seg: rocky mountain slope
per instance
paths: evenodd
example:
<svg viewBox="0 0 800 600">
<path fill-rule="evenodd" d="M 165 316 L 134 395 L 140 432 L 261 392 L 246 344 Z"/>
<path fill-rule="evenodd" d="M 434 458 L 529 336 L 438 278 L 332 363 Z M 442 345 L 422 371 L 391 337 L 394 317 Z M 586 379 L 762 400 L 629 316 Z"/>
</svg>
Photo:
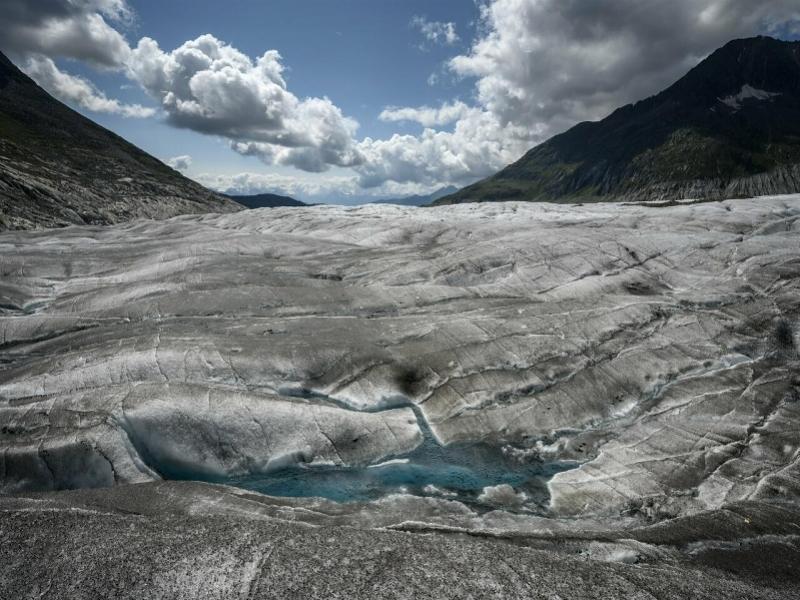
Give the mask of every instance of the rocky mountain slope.
<svg viewBox="0 0 800 600">
<path fill-rule="evenodd" d="M 105 224 L 116 223 L 139 217 L 164 218 L 185 213 L 230 212 L 242 209 L 238 204 L 197 184 L 113 133 L 87 119 L 50 96 L 0 53 L 0 229 L 23 229 L 81 224 Z"/>
<path fill-rule="evenodd" d="M 530 150 L 524 157 L 495 175 L 435 202 L 441 204 L 477 201 L 515 200 L 568 202 L 603 200 L 666 201 L 688 198 L 712 200 L 800 192 L 800 42 L 785 42 L 763 37 L 732 41 L 712 54 L 670 88 L 650 98 L 619 109 L 600 122 L 584 122 Z"/>
</svg>

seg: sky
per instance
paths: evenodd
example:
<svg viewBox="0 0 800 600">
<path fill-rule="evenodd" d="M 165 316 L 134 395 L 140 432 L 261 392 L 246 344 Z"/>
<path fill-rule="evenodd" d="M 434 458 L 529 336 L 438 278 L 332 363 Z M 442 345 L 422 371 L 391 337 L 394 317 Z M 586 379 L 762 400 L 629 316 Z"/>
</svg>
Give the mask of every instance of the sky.
<svg viewBox="0 0 800 600">
<path fill-rule="evenodd" d="M 760 34 L 800 40 L 800 2 L 793 0 L 304 0 L 1 0 L 0 49 L 54 96 L 194 179 L 214 189 L 242 194 L 268 192 L 287 194 L 306 201 L 351 203 L 430 192 L 450 184 L 460 187 L 496 172 L 533 146 L 583 120 L 600 119 L 617 107 L 659 92 L 728 40 Z"/>
</svg>

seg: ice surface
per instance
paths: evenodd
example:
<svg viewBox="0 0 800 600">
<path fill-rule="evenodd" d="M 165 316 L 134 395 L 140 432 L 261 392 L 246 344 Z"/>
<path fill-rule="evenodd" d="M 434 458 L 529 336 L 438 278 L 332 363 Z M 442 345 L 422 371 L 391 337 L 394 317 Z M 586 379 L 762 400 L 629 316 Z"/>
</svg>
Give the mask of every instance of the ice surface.
<svg viewBox="0 0 800 600">
<path fill-rule="evenodd" d="M 531 531 L 511 537 L 499 531 L 474 532 L 464 536 L 464 530 L 428 528 L 423 535 L 412 534 L 412 523 L 390 525 L 401 511 L 391 508 L 401 502 L 435 504 L 430 500 L 407 496 L 379 501 L 381 519 L 369 524 L 362 511 L 358 526 L 335 527 L 345 522 L 333 502 L 295 510 L 267 497 L 221 487 L 184 482 L 159 482 L 102 489 L 0 497 L 0 525 L 2 529 L 0 598 L 93 598 L 199 600 L 237 598 L 369 599 L 558 598 L 574 600 L 658 599 L 663 600 L 742 598 L 765 600 L 798 598 L 797 565 L 800 557 L 795 530 L 800 512 L 796 506 L 779 507 L 757 502 L 737 505 L 725 510 L 622 531 L 576 529 L 573 519 L 549 522 L 562 529 Z M 438 501 L 440 519 L 445 513 L 445 501 Z"/>
<path fill-rule="evenodd" d="M 58 231 L 0 234 L 0 487 L 4 491 L 100 486 L 170 477 L 249 481 L 299 469 L 324 479 L 332 473 L 406 474 L 427 464 L 413 454 L 422 451 L 427 430 L 440 449 L 490 448 L 506 459 L 509 473 L 570 461 L 579 467 L 558 473 L 547 484 L 552 515 L 636 515 L 645 519 L 680 515 L 750 499 L 796 497 L 798 486 L 797 322 L 800 299 L 800 195 L 665 207 L 601 204 L 578 206 L 515 203 L 468 205 L 427 209 L 391 206 L 266 209 L 227 215 L 184 216 L 161 222 L 141 221 L 109 228 L 71 227 Z M 428 485 L 452 493 L 438 475 L 409 480 L 404 474 L 397 486 L 425 496 Z M 476 482 L 475 496 L 485 487 L 519 482 L 494 479 Z M 411 459 L 373 470 L 364 467 L 399 458 Z"/>
</svg>

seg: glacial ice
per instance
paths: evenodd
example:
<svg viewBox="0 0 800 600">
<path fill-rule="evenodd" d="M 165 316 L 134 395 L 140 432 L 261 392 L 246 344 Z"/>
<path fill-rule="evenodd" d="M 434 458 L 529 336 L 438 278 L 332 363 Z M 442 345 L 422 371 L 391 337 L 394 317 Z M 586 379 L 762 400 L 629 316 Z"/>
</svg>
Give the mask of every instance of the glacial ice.
<svg viewBox="0 0 800 600">
<path fill-rule="evenodd" d="M 798 368 L 796 333 L 800 299 L 800 195 L 659 207 L 632 205 L 475 204 L 426 209 L 385 205 L 256 210 L 227 215 L 196 215 L 107 227 L 71 227 L 51 231 L 2 233 L 0 243 L 0 492 L 101 486 L 169 478 L 248 482 L 294 469 L 354 471 L 389 460 L 410 459 L 368 471 L 412 468 L 428 437 L 443 449 L 490 447 L 522 471 L 570 463 L 547 482 L 550 515 L 675 516 L 758 498 L 792 498 L 798 493 Z M 454 492 L 431 478 L 409 492 L 425 495 L 424 488 Z M 501 480 L 479 486 L 512 485 Z"/>
</svg>

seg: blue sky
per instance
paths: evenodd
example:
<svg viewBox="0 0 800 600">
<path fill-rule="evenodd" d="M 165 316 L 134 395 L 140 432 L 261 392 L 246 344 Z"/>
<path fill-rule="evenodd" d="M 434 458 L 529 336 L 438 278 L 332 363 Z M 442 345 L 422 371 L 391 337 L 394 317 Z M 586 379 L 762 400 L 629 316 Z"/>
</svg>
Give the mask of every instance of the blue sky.
<svg viewBox="0 0 800 600">
<path fill-rule="evenodd" d="M 447 185 L 462 186 L 497 171 L 534 145 L 582 120 L 601 118 L 616 107 L 660 91 L 729 39 L 767 33 L 791 40 L 800 37 L 800 11 L 795 0 L 590 0 L 226 0 L 5 0 L 4 22 L 0 23 L 0 48 L 46 89 L 81 112 L 210 187 L 242 193 L 272 191 L 314 201 L 354 202 L 428 192 Z"/>
<path fill-rule="evenodd" d="M 248 56 L 258 56 L 273 47 L 280 52 L 289 70 L 287 77 L 291 89 L 299 96 L 329 96 L 346 114 L 355 116 L 362 125 L 365 135 L 386 135 L 392 131 L 376 119 L 383 106 L 391 104 L 409 106 L 447 100 L 454 94 L 471 94 L 469 82 L 449 78 L 449 85 L 429 86 L 426 79 L 448 58 L 467 49 L 479 13 L 473 0 L 455 0 L 444 2 L 413 0 L 386 2 L 355 0 L 273 0 L 269 2 L 193 0 L 154 2 L 150 0 L 136 3 L 140 32 L 156 39 L 163 48 L 171 48 L 207 32 L 233 44 Z M 426 52 L 418 48 L 426 40 L 410 23 L 416 15 L 434 22 L 453 22 L 464 39 L 452 46 L 425 43 Z"/>
<path fill-rule="evenodd" d="M 378 120 L 378 115 L 385 106 L 435 105 L 456 97 L 469 98 L 473 92 L 470 80 L 444 76 L 434 86 L 427 83 L 431 73 L 441 73 L 443 62 L 468 48 L 479 14 L 473 0 L 438 2 L 416 0 L 389 2 L 354 0 L 273 0 L 269 2 L 196 0 L 174 0 L 170 2 L 147 0 L 133 2 L 138 19 L 128 34 L 132 39 L 145 34 L 157 40 L 162 48 L 172 48 L 209 31 L 253 58 L 270 49 L 278 49 L 288 67 L 287 80 L 292 91 L 299 96 L 327 96 L 348 115 L 355 117 L 360 123 L 359 134 L 375 137 L 389 136 L 399 127 Z M 429 43 L 410 22 L 417 16 L 440 22 L 454 22 L 462 40 L 451 46 Z M 133 88 L 116 92 L 116 96 L 127 101 L 147 101 L 144 93 Z M 115 119 L 115 127 L 133 136 L 142 125 Z M 98 83 L 102 79 L 89 68 L 64 64 Z M 125 77 L 108 77 L 107 86 L 125 85 Z M 174 145 L 170 151 L 180 153 L 181 142 Z M 412 131 L 420 129 L 410 122 L 405 128 Z"/>
<path fill-rule="evenodd" d="M 456 98 L 470 99 L 474 93 L 472 81 L 449 74 L 444 65 L 449 58 L 467 50 L 479 20 L 479 8 L 473 0 L 434 2 L 419 0 L 389 2 L 312 0 L 304 3 L 293 0 L 252 1 L 176 0 L 169 2 L 146 0 L 131 3 L 136 13 L 135 21 L 123 29 L 130 40 L 145 35 L 156 39 L 162 48 L 174 48 L 209 31 L 253 58 L 270 49 L 278 49 L 288 69 L 286 80 L 297 96 L 326 96 L 359 123 L 358 135 L 378 138 L 389 137 L 395 132 L 418 133 L 423 128 L 414 122 L 388 123 L 377 118 L 386 106 L 438 105 Z M 192 157 L 191 173 L 217 172 L 226 174 L 268 170 L 256 157 L 246 157 L 230 151 L 223 139 L 169 126 L 160 118 L 142 120 L 88 111 L 77 104 L 76 109 L 163 160 L 187 154 Z M 119 73 L 99 71 L 77 60 L 61 59 L 55 62 L 69 72 L 86 78 L 122 102 L 153 105 L 147 94 Z M 433 22 L 453 22 L 460 39 L 452 44 L 431 43 L 412 22 L 417 17 Z M 291 174 L 295 169 L 271 165 L 270 171 Z M 433 74 L 436 82 L 428 82 Z"/>
</svg>

